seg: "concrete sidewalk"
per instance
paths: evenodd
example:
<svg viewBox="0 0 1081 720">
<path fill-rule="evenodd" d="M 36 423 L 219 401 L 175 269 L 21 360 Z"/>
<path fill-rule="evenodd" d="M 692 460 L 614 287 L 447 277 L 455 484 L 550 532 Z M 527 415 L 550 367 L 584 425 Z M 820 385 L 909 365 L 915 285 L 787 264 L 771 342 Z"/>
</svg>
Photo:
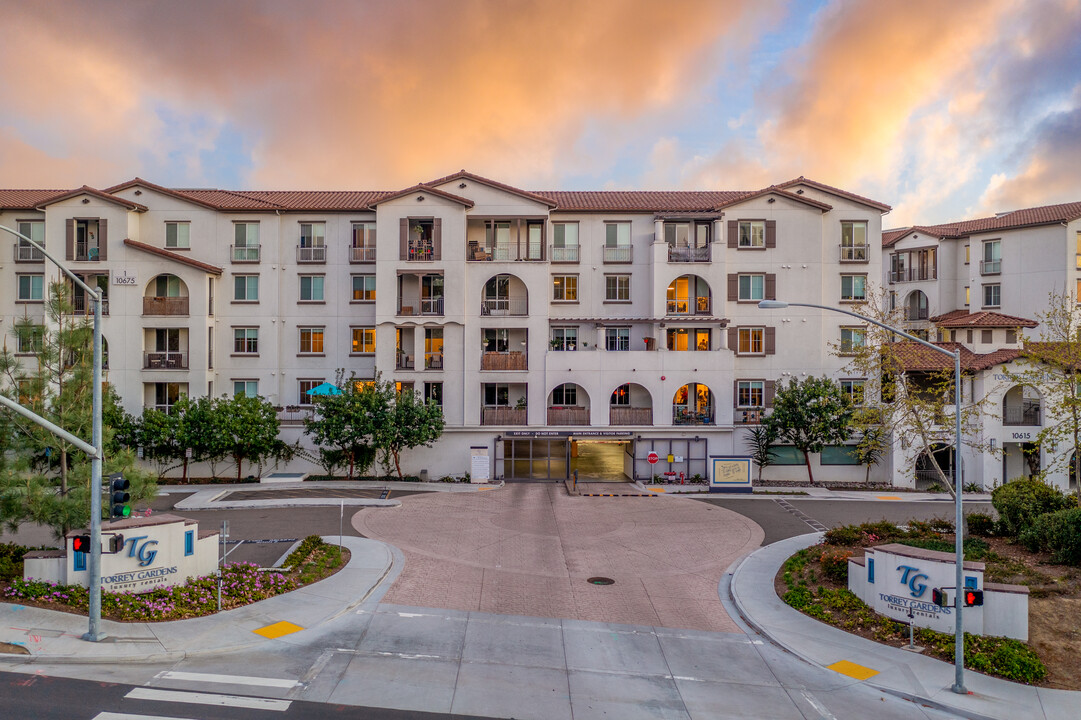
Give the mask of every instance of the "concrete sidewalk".
<svg viewBox="0 0 1081 720">
<path fill-rule="evenodd" d="M 822 533 L 813 533 L 778 542 L 759 549 L 744 559 L 734 571 L 731 583 L 731 595 L 742 617 L 753 627 L 776 644 L 812 664 L 826 668 L 840 661 L 852 662 L 873 673 L 864 683 L 884 692 L 975 718 L 1010 720 L 1023 717 L 1051 720 L 1080 716 L 1081 692 L 1032 687 L 986 676 L 967 669 L 964 678 L 969 695 L 957 695 L 951 690 L 955 674 L 954 666 L 940 660 L 870 641 L 817 621 L 787 606 L 777 595 L 774 588 L 776 574 L 787 558 L 799 550 L 817 544 Z"/>
<path fill-rule="evenodd" d="M 0 661 L 19 663 L 35 662 L 126 663 L 169 661 L 254 647 L 288 635 L 290 639 L 299 638 L 358 606 L 370 596 L 391 571 L 394 557 L 391 548 L 378 541 L 348 536 L 340 539 L 351 555 L 347 566 L 329 578 L 308 586 L 236 609 L 199 618 L 159 623 L 102 621 L 105 638 L 97 643 L 82 640 L 89 624 L 86 616 L 28 606 L 0 603 L 0 641 L 25 647 L 31 654 L 0 654 Z M 329 543 L 338 544 L 338 536 L 323 537 Z M 283 622 L 292 624 L 267 630 L 268 626 Z M 262 629 L 268 636 L 255 633 Z"/>
</svg>

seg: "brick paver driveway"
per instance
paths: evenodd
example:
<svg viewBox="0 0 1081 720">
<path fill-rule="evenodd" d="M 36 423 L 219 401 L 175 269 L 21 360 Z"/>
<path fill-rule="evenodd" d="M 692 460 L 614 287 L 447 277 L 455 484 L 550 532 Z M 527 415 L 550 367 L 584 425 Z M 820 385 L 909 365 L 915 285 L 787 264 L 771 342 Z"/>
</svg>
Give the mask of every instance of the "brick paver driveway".
<svg viewBox="0 0 1081 720">
<path fill-rule="evenodd" d="M 352 518 L 353 525 L 361 534 L 398 546 L 407 558 L 401 574 L 382 600 L 386 603 L 484 612 L 717 631 L 738 631 L 718 599 L 717 584 L 725 569 L 737 558 L 759 546 L 765 534 L 756 523 L 731 511 L 694 500 L 671 497 L 573 497 L 559 484 L 512 484 L 498 490 L 476 493 L 432 493 L 409 498 L 399 509 L 363 509 Z M 610 586 L 591 585 L 586 579 L 600 575 L 616 581 Z"/>
</svg>

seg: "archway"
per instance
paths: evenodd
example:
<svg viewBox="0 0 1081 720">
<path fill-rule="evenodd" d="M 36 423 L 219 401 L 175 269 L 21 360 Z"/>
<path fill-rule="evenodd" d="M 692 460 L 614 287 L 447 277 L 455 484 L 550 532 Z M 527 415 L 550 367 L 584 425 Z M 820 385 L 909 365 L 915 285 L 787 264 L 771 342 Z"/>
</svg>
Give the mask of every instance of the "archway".
<svg viewBox="0 0 1081 720">
<path fill-rule="evenodd" d="M 690 383 L 679 388 L 673 397 L 673 425 L 714 425 L 714 401 L 713 394 L 708 386 L 698 383 Z"/>
<path fill-rule="evenodd" d="M 706 280 L 696 275 L 688 274 L 676 278 L 668 287 L 666 293 L 666 315 L 710 315 L 712 311 L 712 299 L 711 288 Z"/>
<path fill-rule="evenodd" d="M 927 295 L 923 292 L 919 290 L 913 290 L 907 297 L 905 303 L 905 319 L 909 321 L 918 321 L 927 320 L 929 316 L 929 305 Z"/>
<path fill-rule="evenodd" d="M 642 385 L 635 383 L 625 383 L 615 388 L 610 397 L 609 425 L 643 425 L 648 426 L 653 424 L 652 413 L 652 397 L 648 390 Z"/>
</svg>

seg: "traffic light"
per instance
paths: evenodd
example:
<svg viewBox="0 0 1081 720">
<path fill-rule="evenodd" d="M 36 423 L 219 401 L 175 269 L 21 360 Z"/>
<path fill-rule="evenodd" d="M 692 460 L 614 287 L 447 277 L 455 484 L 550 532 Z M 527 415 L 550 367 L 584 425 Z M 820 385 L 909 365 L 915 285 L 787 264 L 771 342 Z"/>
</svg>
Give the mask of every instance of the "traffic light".
<svg viewBox="0 0 1081 720">
<path fill-rule="evenodd" d="M 89 553 L 91 546 L 91 535 L 77 535 L 72 538 L 72 549 L 74 552 Z"/>
<path fill-rule="evenodd" d="M 125 540 L 123 534 L 114 534 L 109 537 L 108 544 L 108 553 L 115 554 L 120 552 L 123 548 L 125 544 Z"/>
<path fill-rule="evenodd" d="M 964 604 L 966 607 L 979 606 L 983 606 L 983 591 L 981 590 L 966 589 L 964 592 Z"/>
<path fill-rule="evenodd" d="M 932 603 L 941 607 L 948 607 L 952 606 L 952 598 L 949 596 L 948 589 L 944 588 L 934 588 L 932 591 Z"/>
<path fill-rule="evenodd" d="M 131 508 L 127 504 L 130 499 L 130 495 L 127 491 L 130 486 L 130 481 L 124 478 L 123 473 L 116 473 L 109 476 L 110 484 L 110 517 L 114 519 L 121 519 L 129 517 L 131 513 Z"/>
</svg>

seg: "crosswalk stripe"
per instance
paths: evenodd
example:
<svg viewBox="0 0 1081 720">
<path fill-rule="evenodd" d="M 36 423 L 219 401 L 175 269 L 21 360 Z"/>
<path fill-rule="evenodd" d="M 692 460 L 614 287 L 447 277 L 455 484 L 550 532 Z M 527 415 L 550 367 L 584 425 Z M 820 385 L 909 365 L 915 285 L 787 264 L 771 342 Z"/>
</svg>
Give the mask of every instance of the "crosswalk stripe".
<svg viewBox="0 0 1081 720">
<path fill-rule="evenodd" d="M 236 685 L 273 687 L 278 688 L 290 689 L 299 685 L 298 681 L 286 679 L 202 673 L 175 671 L 165 671 L 157 674 L 154 678 L 164 680 L 173 680 Z"/>
<path fill-rule="evenodd" d="M 192 718 L 183 718 L 168 716 L 153 716 L 142 714 L 116 713 L 111 712 L 102 712 L 93 717 L 92 720 L 197 720 Z"/>
<path fill-rule="evenodd" d="M 164 690 L 153 688 L 134 688 L 124 697 L 128 699 L 137 699 L 228 707 L 258 709 L 284 712 L 290 707 L 291 701 L 274 699 L 182 691 Z"/>
</svg>

